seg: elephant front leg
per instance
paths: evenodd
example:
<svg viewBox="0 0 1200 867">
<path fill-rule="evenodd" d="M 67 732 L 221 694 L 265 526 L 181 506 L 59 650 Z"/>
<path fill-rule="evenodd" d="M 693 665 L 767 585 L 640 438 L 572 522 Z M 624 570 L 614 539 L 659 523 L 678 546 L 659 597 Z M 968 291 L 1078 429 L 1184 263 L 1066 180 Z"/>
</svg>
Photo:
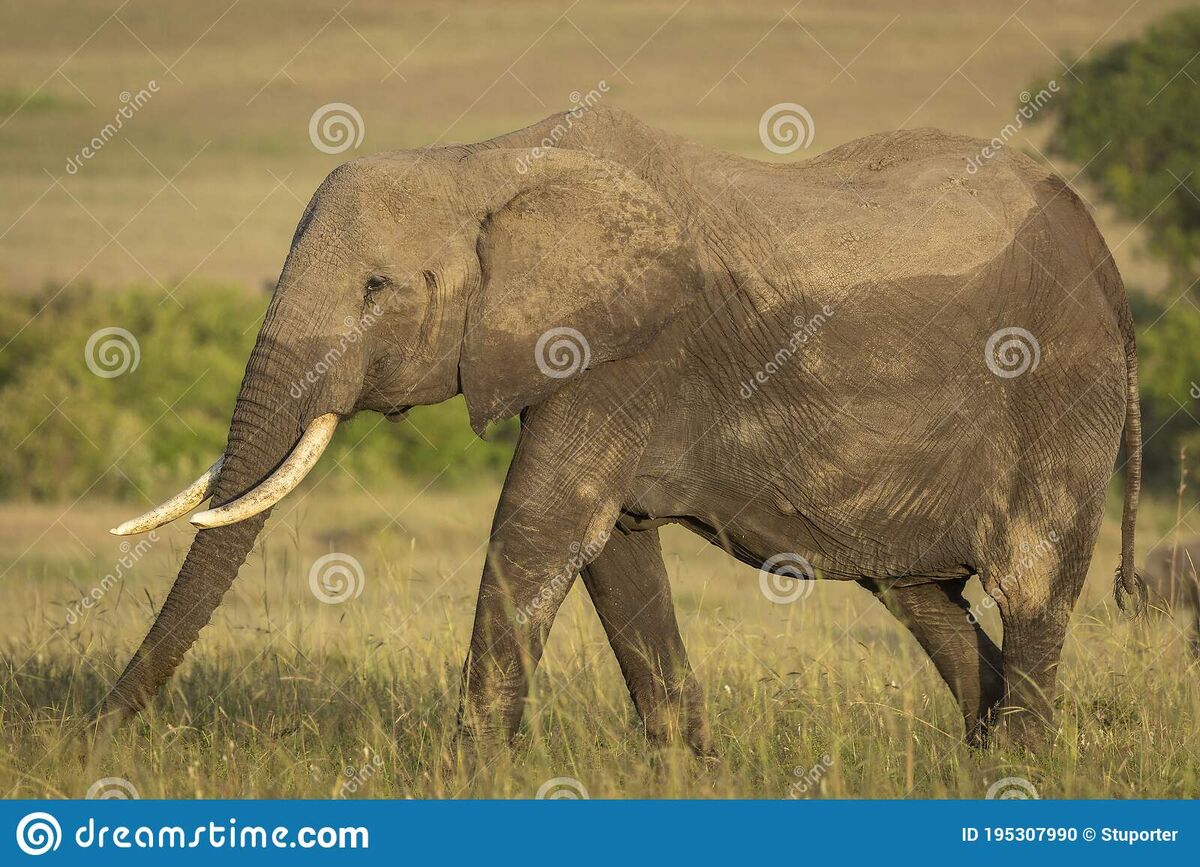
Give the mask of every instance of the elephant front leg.
<svg viewBox="0 0 1200 867">
<path fill-rule="evenodd" d="M 514 538 L 523 531 L 510 524 L 493 537 L 483 575 L 469 650 L 464 666 L 462 698 L 459 713 L 460 733 L 479 745 L 491 748 L 508 744 L 518 729 L 532 676 L 541 657 L 544 645 L 556 613 L 578 574 L 564 558 L 557 562 L 549 553 L 534 549 L 525 539 Z M 552 548 L 568 549 L 567 543 Z"/>
<path fill-rule="evenodd" d="M 578 426 L 563 418 L 552 400 L 524 420 L 521 438 L 495 515 L 464 674 L 459 722 L 460 734 L 487 749 L 508 744 L 518 729 L 530 682 L 556 614 L 580 570 L 602 551 L 617 518 L 632 459 L 619 439 L 579 436 Z"/>
</svg>

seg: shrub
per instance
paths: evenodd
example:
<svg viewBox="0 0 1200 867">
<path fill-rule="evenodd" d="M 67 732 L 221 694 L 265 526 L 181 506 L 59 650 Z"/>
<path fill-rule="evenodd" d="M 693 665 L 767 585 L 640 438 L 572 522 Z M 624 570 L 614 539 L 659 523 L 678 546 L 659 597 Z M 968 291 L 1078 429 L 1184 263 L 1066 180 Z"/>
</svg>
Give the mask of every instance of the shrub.
<svg viewBox="0 0 1200 867">
<path fill-rule="evenodd" d="M 248 355 L 266 304 L 265 296 L 220 286 L 181 291 L 182 307 L 156 289 L 135 288 L 114 292 L 80 291 L 32 298 L 0 300 L 0 333 L 10 339 L 0 356 L 0 440 L 10 446 L 0 454 L 0 497 L 73 500 L 86 495 L 141 500 L 157 498 L 201 472 L 224 448 L 228 424 Z M 315 472 L 318 478 L 336 462 L 361 479 L 409 478 L 417 482 L 461 483 L 504 472 L 516 434 L 513 422 L 500 427 L 493 441 L 479 442 L 470 430 L 461 398 L 442 405 L 415 409 L 409 421 L 391 425 L 375 414 L 362 414 L 343 427 Z M 100 370 L 130 366 L 126 373 L 108 378 L 93 373 L 85 358 L 85 346 L 98 329 L 115 326 L 125 329 L 136 338 L 137 367 L 131 343 L 123 357 L 114 345 L 101 359 Z"/>
</svg>

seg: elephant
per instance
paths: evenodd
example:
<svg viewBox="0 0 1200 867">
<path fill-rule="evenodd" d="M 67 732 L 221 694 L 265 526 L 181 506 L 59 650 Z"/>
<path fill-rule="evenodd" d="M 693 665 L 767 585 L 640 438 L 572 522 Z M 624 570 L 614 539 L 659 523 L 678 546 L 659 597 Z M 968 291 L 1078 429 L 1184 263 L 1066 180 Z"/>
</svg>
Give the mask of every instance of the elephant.
<svg viewBox="0 0 1200 867">
<path fill-rule="evenodd" d="M 967 743 L 984 745 L 992 732 L 1034 753 L 1052 746 L 1056 676 L 1069 619 L 1087 573 L 1117 455 L 1125 447 L 1122 552 L 1113 588 L 1121 607 L 1137 610 L 1144 588 L 1134 568 L 1134 526 L 1142 472 L 1134 327 L 1120 274 L 1088 210 L 1064 181 L 1026 156 L 932 128 L 874 134 L 793 163 L 768 163 L 723 153 L 659 130 L 615 107 L 572 108 L 492 140 L 379 154 L 344 162 L 321 183 L 301 216 L 240 385 L 223 456 L 191 486 L 113 533 L 145 532 L 212 500 L 190 520 L 200 528 L 148 633 L 104 701 L 99 717 L 116 725 L 142 710 L 178 666 L 229 588 L 272 507 L 308 473 L 342 419 L 367 410 L 400 420 L 410 409 L 463 395 L 473 431 L 519 416 L 519 437 L 493 518 L 463 678 L 454 743 L 505 749 L 519 730 L 528 687 L 561 601 L 579 575 L 590 595 L 649 739 L 715 754 L 702 691 L 681 638 L 658 533 L 662 524 L 677 523 L 769 577 L 855 581 L 875 595 L 922 645 L 961 709 Z M 976 575 L 1002 616 L 1002 650 L 980 626 L 962 594 Z"/>
<path fill-rule="evenodd" d="M 1197 573 L 1200 568 L 1200 538 L 1194 537 L 1179 543 L 1163 543 L 1153 548 L 1146 559 L 1145 578 L 1150 599 L 1154 606 L 1168 612 L 1180 609 L 1193 620 L 1190 643 L 1193 654 L 1200 658 L 1200 578 Z"/>
</svg>

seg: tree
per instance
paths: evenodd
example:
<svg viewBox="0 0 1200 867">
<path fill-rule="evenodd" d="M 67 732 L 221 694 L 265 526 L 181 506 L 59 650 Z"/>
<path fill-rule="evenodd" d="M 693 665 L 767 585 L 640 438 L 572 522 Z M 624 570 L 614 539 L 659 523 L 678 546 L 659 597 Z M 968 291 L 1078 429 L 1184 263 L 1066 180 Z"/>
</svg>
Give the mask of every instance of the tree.
<svg viewBox="0 0 1200 867">
<path fill-rule="evenodd" d="M 1169 14 L 1150 27 L 1140 38 L 1113 45 L 1074 65 L 1073 73 L 1058 80 L 1062 92 L 1037 117 L 1040 122 L 1052 117 L 1057 123 L 1049 151 L 1082 167 L 1083 175 L 1131 222 L 1140 223 L 1148 233 L 1149 248 L 1165 260 L 1177 285 L 1193 287 L 1200 273 L 1200 123 L 1200 7 Z"/>
</svg>

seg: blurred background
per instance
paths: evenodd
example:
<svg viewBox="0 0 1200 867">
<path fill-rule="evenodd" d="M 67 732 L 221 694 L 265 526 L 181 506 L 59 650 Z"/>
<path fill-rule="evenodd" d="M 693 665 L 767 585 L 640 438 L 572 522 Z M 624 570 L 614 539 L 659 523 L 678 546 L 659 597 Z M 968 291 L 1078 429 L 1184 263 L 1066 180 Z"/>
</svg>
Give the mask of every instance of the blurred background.
<svg viewBox="0 0 1200 867">
<path fill-rule="evenodd" d="M 1147 473 L 1139 551 L 1194 532 L 1200 416 L 1200 8 L 1166 0 L 1027 0 L 1023 2 L 753 2 L 442 2 L 199 0 L 170 6 L 137 0 L 50 2 L 0 8 L 0 531 L 0 575 L 14 594 L 0 619 L 1 707 L 11 739 L 0 793 L 70 793 L 77 783 L 57 756 L 64 724 L 90 708 L 127 657 L 167 590 L 191 534 L 186 524 L 164 529 L 146 549 L 122 547 L 103 531 L 197 475 L 220 451 L 249 348 L 305 202 L 328 171 L 354 155 L 492 137 L 566 108 L 591 91 L 663 129 L 754 159 L 792 162 L 877 130 L 931 126 L 993 139 L 1050 164 L 1088 199 L 1123 273 L 1138 319 Z M 426 775 L 452 707 L 490 516 L 515 436 L 504 424 L 487 443 L 473 437 L 458 399 L 392 424 L 366 416 L 345 427 L 303 491 L 281 507 L 227 603 L 172 687 L 160 737 L 175 742 L 179 721 L 255 720 L 225 733 L 257 761 L 240 767 L 210 731 L 180 755 L 124 753 L 126 763 L 156 762 L 155 781 L 139 776 L 143 794 L 323 793 L 342 765 L 385 750 L 397 772 L 374 794 L 520 794 L 521 775 L 445 787 Z M 822 585 L 803 605 L 778 606 L 760 595 L 752 574 L 690 536 L 668 535 L 673 579 L 697 667 L 738 754 L 712 785 L 638 778 L 638 794 L 770 794 L 788 790 L 792 765 L 828 750 L 839 727 L 885 736 L 899 719 L 906 738 L 931 716 L 953 735 L 956 712 L 914 644 L 858 588 Z M 1084 658 L 1111 634 L 1108 578 L 1117 553 L 1116 497 L 1069 654 L 1082 679 L 1065 684 L 1093 754 L 1054 774 L 1058 792 L 1176 795 L 1196 790 L 1196 757 L 1181 745 L 1169 765 L 1097 772 L 1093 763 L 1134 748 L 1111 731 L 1133 720 L 1152 738 L 1148 707 L 1116 687 L 1096 708 L 1092 689 L 1122 656 L 1129 678 L 1189 664 L 1184 623 L 1146 638 L 1141 662 L 1112 649 Z M 572 701 L 596 714 L 580 731 L 621 743 L 631 714 L 591 610 L 574 592 L 543 676 L 587 687 L 554 690 L 561 729 Z M 841 795 L 978 795 L 978 767 L 946 743 L 908 738 L 906 751 L 838 763 L 822 787 Z M 763 146 L 759 118 L 778 102 L 800 103 L 812 117 L 812 143 L 785 155 Z M 349 554 L 358 566 L 359 597 L 331 606 L 309 593 L 309 564 L 325 553 Z M 1195 720 L 1196 693 L 1164 689 L 1160 717 Z M 615 795 L 634 784 L 593 770 L 593 789 Z M 349 120 L 340 140 L 318 122 L 330 110 Z M 823 708 L 796 719 L 795 695 Z M 543 744 L 547 771 L 569 760 Z M 934 771 L 949 754 L 965 776 Z"/>
</svg>

